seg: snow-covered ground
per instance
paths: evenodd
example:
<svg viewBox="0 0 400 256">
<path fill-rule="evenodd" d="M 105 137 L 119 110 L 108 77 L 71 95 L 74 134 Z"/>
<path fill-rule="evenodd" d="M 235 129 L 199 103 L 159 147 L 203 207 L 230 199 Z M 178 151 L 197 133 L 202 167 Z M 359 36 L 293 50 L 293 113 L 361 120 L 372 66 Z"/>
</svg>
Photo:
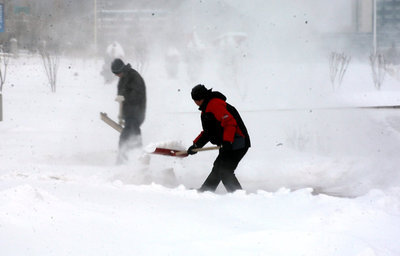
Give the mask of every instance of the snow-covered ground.
<svg viewBox="0 0 400 256">
<path fill-rule="evenodd" d="M 115 101 L 116 83 L 104 84 L 100 72 L 103 63 L 99 60 L 72 60 L 64 57 L 60 64 L 57 92 L 51 93 L 39 57 L 24 56 L 11 60 L 3 93 L 3 120 L 0 124 L 0 254 L 5 256 L 26 255 L 291 255 L 400 256 L 400 173 L 398 167 L 400 163 L 400 115 L 397 109 L 378 109 L 332 108 L 339 107 L 400 104 L 400 83 L 387 76 L 380 92 L 373 87 L 370 68 L 366 63 L 351 63 L 340 88 L 334 91 L 330 85 L 328 63 L 301 64 L 273 63 L 258 65 L 245 64 L 237 84 L 226 82 L 216 74 L 214 66 L 208 64 L 195 82 L 190 80 L 182 68 L 176 79 L 168 79 L 162 61 L 152 60 L 143 74 L 147 84 L 148 96 L 147 118 L 142 128 L 144 149 L 134 153 L 128 165 L 115 165 L 118 139 L 118 133 L 100 120 L 99 112 L 107 112 L 110 117 L 116 118 L 118 109 Z M 252 146 L 235 173 L 245 189 L 229 195 L 221 185 L 216 193 L 198 193 L 187 188 L 198 188 L 208 175 L 217 151 L 202 152 L 184 159 L 148 154 L 158 145 L 187 148 L 200 130 L 199 112 L 190 97 L 190 90 L 197 82 L 225 93 L 229 101 L 239 109 L 248 127 L 252 140 Z"/>
</svg>

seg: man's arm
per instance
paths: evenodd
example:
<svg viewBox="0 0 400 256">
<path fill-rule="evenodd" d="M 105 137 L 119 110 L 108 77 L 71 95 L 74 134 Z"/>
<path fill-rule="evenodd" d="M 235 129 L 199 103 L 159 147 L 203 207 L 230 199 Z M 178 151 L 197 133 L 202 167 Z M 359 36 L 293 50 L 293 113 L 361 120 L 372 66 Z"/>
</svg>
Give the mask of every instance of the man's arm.
<svg viewBox="0 0 400 256">
<path fill-rule="evenodd" d="M 233 142 L 237 124 L 235 119 L 234 118 L 229 112 L 226 107 L 226 103 L 224 101 L 220 100 L 211 100 L 207 107 L 207 111 L 208 111 L 212 112 L 215 117 L 221 124 L 224 130 L 222 140 L 224 141 Z"/>
</svg>

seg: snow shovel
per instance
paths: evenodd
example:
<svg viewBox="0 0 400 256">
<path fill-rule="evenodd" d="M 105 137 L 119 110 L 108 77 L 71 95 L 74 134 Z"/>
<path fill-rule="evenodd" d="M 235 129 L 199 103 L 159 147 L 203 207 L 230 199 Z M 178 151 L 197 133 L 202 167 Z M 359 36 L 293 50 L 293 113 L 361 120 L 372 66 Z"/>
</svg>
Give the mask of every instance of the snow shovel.
<svg viewBox="0 0 400 256">
<path fill-rule="evenodd" d="M 151 153 L 156 154 L 157 154 L 169 156 L 184 157 L 188 156 L 188 154 L 186 150 L 181 151 L 179 150 L 164 148 L 159 148 L 157 147 L 154 152 Z M 215 150 L 221 148 L 218 146 L 211 146 L 213 147 L 209 147 L 193 149 L 193 151 L 197 152 L 202 151 Z"/>
<path fill-rule="evenodd" d="M 100 116 L 101 120 L 102 120 L 107 124 L 119 132 L 121 132 L 123 128 L 123 126 L 119 124 L 110 118 L 108 117 L 106 113 L 100 112 Z"/>
</svg>

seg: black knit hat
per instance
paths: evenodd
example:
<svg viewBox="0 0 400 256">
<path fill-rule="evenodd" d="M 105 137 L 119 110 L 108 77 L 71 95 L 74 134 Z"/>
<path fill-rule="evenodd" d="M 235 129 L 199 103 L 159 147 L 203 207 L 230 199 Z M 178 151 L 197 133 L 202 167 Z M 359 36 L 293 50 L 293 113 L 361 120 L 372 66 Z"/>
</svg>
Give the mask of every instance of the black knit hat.
<svg viewBox="0 0 400 256">
<path fill-rule="evenodd" d="M 118 58 L 114 59 L 114 60 L 111 65 L 111 71 L 115 74 L 119 74 L 123 72 L 125 66 L 124 62 L 121 59 Z"/>
<path fill-rule="evenodd" d="M 191 92 L 191 96 L 193 100 L 198 100 L 205 99 L 207 96 L 211 91 L 211 89 L 207 89 L 204 85 L 199 84 L 194 87 L 193 87 Z"/>
</svg>

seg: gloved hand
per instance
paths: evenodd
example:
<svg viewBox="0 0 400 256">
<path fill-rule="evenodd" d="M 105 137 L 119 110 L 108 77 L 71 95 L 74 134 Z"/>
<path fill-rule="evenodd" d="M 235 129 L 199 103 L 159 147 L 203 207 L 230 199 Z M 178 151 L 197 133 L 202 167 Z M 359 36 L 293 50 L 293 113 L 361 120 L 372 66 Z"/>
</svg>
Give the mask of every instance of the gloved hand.
<svg viewBox="0 0 400 256">
<path fill-rule="evenodd" d="M 117 98 L 116 96 L 115 101 L 120 102 L 120 103 L 124 101 L 125 99 L 123 95 L 117 95 Z"/>
<path fill-rule="evenodd" d="M 232 149 L 232 143 L 228 141 L 223 141 L 221 147 L 222 145 L 222 150 L 225 151 L 231 151 Z"/>
<path fill-rule="evenodd" d="M 193 151 L 193 149 L 197 149 L 198 147 L 197 148 L 196 144 L 194 144 L 187 149 L 187 153 L 190 155 L 196 154 L 197 152 L 198 151 Z"/>
</svg>

